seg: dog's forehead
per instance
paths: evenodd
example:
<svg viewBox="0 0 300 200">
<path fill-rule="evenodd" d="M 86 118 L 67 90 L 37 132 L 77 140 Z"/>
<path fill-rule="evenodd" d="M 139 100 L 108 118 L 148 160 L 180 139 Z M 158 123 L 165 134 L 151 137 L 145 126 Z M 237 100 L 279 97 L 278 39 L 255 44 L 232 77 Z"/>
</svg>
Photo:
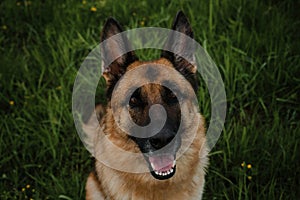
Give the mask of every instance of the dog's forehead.
<svg viewBox="0 0 300 200">
<path fill-rule="evenodd" d="M 150 61 L 136 61 L 131 64 L 127 67 L 126 72 L 137 70 L 138 70 L 138 77 L 134 77 L 145 83 L 155 82 L 159 82 L 166 78 L 166 70 L 161 70 L 164 69 L 170 69 L 175 70 L 172 63 L 166 59 L 164 58 L 159 58 L 161 59 Z M 154 89 L 156 88 L 150 87 L 148 89 Z"/>
<path fill-rule="evenodd" d="M 127 71 L 137 68 L 140 66 L 149 64 L 150 65 L 158 65 L 168 67 L 173 67 L 173 64 L 168 60 L 164 58 L 161 58 L 156 60 L 150 61 L 136 61 L 131 64 L 127 67 Z"/>
<path fill-rule="evenodd" d="M 161 85 L 157 84 L 146 84 L 141 87 L 141 95 L 148 98 L 149 100 L 154 102 L 159 101 L 163 100 L 161 99 L 161 95 L 163 90 L 163 87 Z"/>
<path fill-rule="evenodd" d="M 148 70 L 143 71 L 144 74 L 139 74 L 139 79 L 145 79 L 145 82 L 151 81 L 155 82 L 158 77 L 163 75 L 159 70 L 155 70 L 153 67 L 157 66 L 161 66 L 169 68 L 173 68 L 173 66 L 171 62 L 164 58 L 161 58 L 156 60 L 150 61 L 136 61 L 130 65 L 128 66 L 127 71 L 133 70 L 136 69 L 141 66 L 148 66 L 146 65 L 152 66 L 147 69 Z M 164 89 L 163 89 L 162 85 L 158 84 L 146 84 L 142 86 L 140 91 L 142 96 L 147 96 L 150 94 L 154 97 L 158 97 Z"/>
</svg>

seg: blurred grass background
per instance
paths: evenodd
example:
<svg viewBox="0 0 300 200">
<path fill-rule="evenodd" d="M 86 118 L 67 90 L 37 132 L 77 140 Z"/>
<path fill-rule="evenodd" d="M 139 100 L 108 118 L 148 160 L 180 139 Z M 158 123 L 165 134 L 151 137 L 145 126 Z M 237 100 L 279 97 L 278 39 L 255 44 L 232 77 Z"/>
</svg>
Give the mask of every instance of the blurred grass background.
<svg viewBox="0 0 300 200">
<path fill-rule="evenodd" d="M 81 62 L 100 41 L 100 32 L 106 18 L 113 15 L 127 29 L 151 26 L 169 28 L 177 10 L 183 10 L 190 20 L 195 34 L 195 39 L 206 49 L 218 66 L 224 80 L 228 101 L 228 111 L 224 130 L 220 139 L 210 154 L 211 163 L 207 174 L 204 199 L 300 199 L 300 170 L 299 165 L 300 113 L 300 34 L 299 1 L 256 0 L 250 1 L 243 0 L 177 1 L 164 0 L 160 1 L 101 0 L 95 1 L 56 0 L 50 1 L 19 1 L 1 0 L 0 5 L 0 131 L 0 199 L 84 199 L 85 180 L 92 167 L 91 159 L 76 133 L 71 112 L 71 100 L 73 84 Z M 203 115 L 209 116 L 209 106 L 202 97 L 207 97 L 205 92 L 199 94 Z"/>
</svg>

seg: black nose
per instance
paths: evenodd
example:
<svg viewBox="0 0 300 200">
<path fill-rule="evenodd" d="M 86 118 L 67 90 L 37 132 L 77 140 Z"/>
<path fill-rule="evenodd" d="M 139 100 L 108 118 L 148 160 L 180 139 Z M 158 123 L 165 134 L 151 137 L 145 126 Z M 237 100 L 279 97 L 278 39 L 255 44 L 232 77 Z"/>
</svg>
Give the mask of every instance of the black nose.
<svg viewBox="0 0 300 200">
<path fill-rule="evenodd" d="M 149 139 L 149 141 L 152 147 L 156 149 L 160 149 L 162 148 L 171 142 L 175 136 L 175 133 L 169 130 L 162 130 L 162 131 Z"/>
</svg>

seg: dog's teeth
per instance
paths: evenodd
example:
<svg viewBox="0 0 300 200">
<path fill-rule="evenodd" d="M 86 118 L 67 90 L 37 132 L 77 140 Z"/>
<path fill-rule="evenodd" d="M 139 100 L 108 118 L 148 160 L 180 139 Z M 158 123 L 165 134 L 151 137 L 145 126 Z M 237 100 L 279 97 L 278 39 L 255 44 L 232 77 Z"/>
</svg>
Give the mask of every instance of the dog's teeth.
<svg viewBox="0 0 300 200">
<path fill-rule="evenodd" d="M 166 176 L 172 174 L 174 171 L 174 167 L 176 163 L 174 160 L 173 165 L 173 167 L 167 171 L 162 172 L 160 171 L 153 170 L 156 175 L 162 176 Z M 152 168 L 154 168 L 154 165 L 151 163 Z"/>
<path fill-rule="evenodd" d="M 172 167 L 174 167 L 176 164 L 176 160 L 174 160 L 173 163 Z"/>
<path fill-rule="evenodd" d="M 174 171 L 174 167 L 176 163 L 175 160 L 173 163 L 173 167 L 167 171 L 161 172 L 163 171 L 158 171 L 154 170 L 155 174 L 161 176 L 166 176 L 172 174 Z M 154 168 L 154 165 L 151 163 L 152 168 Z"/>
</svg>

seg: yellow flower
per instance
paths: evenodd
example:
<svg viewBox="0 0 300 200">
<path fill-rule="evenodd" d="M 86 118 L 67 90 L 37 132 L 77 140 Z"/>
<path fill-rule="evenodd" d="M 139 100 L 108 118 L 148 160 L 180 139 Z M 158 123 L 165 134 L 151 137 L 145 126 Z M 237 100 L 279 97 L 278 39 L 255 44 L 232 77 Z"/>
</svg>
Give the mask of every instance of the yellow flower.
<svg viewBox="0 0 300 200">
<path fill-rule="evenodd" d="M 97 10 L 98 9 L 94 6 L 89 9 L 93 12 L 96 12 Z"/>
<path fill-rule="evenodd" d="M 26 191 L 25 190 L 25 188 L 22 188 L 22 192 Z"/>
<path fill-rule="evenodd" d="M 82 3 L 83 4 L 85 5 L 87 3 L 85 2 L 87 1 L 83 0 Z"/>
<path fill-rule="evenodd" d="M 241 165 L 241 167 L 244 167 L 245 166 L 245 162 L 242 162 Z"/>
<path fill-rule="evenodd" d="M 3 30 L 6 30 L 7 28 L 6 24 L 5 26 L 4 24 L 2 27 Z"/>
<path fill-rule="evenodd" d="M 248 169 L 251 169 L 252 167 L 251 163 L 250 165 L 249 163 L 247 166 Z"/>
<path fill-rule="evenodd" d="M 58 86 L 57 88 L 56 86 L 56 90 L 61 90 L 62 88 L 62 86 Z"/>
<path fill-rule="evenodd" d="M 35 191 L 35 189 L 32 189 L 33 194 Z"/>
<path fill-rule="evenodd" d="M 29 183 L 28 185 L 27 183 L 26 188 L 29 189 L 30 187 Z"/>
<path fill-rule="evenodd" d="M 15 104 L 14 101 L 9 101 L 9 104 L 12 106 Z"/>
<path fill-rule="evenodd" d="M 250 180 L 252 180 L 252 176 L 248 176 L 248 178 L 247 176 L 248 180 L 252 181 Z"/>
<path fill-rule="evenodd" d="M 144 26 L 145 24 L 144 20 L 143 22 L 142 20 L 140 23 L 141 26 Z"/>
</svg>

